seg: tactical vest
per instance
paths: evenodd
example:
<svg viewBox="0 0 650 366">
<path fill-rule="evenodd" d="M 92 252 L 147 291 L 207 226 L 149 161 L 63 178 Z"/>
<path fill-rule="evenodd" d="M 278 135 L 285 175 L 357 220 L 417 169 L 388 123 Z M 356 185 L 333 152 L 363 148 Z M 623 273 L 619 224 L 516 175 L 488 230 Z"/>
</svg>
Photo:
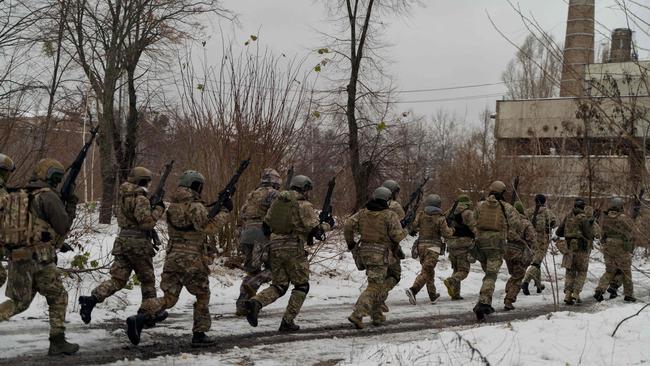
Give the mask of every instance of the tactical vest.
<svg viewBox="0 0 650 366">
<path fill-rule="evenodd" d="M 622 215 L 617 213 L 614 217 L 608 214 L 603 217 L 602 226 L 602 230 L 605 237 L 617 239 L 625 241 L 630 241 L 632 238 L 632 234 L 627 226 L 620 217 Z"/>
<path fill-rule="evenodd" d="M 453 216 L 452 227 L 454 231 L 453 237 L 463 237 L 474 238 L 474 234 L 468 225 L 465 224 L 462 215 L 466 210 L 464 210 L 454 215 Z"/>
<path fill-rule="evenodd" d="M 11 192 L 5 197 L 2 217 L 0 221 L 0 242 L 11 249 L 34 246 L 42 244 L 50 244 L 54 245 L 58 236 L 50 224 L 41 218 L 38 214 L 36 207 L 40 194 L 52 190 L 49 188 L 41 188 L 30 192 L 24 189 L 21 189 Z"/>
<path fill-rule="evenodd" d="M 478 218 L 477 225 L 478 229 L 485 231 L 494 231 L 499 232 L 507 230 L 507 222 L 502 204 L 498 201 L 487 200 L 477 208 L 478 212 Z"/>
<path fill-rule="evenodd" d="M 130 183 L 124 183 L 120 188 L 119 197 L 119 205 L 117 217 L 118 224 L 121 229 L 139 229 L 139 224 L 134 214 L 136 203 L 136 198 L 139 196 L 146 196 L 144 189 L 136 186 Z M 130 186 L 135 186 L 135 190 L 131 188 Z M 128 187 L 125 185 L 131 185 Z"/>
<path fill-rule="evenodd" d="M 169 235 L 171 240 L 181 240 L 195 242 L 202 244 L 205 239 L 206 235 L 195 228 L 190 216 L 191 205 L 195 202 L 191 201 L 179 202 L 171 203 L 167 211 L 167 218 Z"/>
<path fill-rule="evenodd" d="M 565 238 L 570 239 L 584 239 L 584 235 L 581 228 L 581 224 L 585 216 L 583 213 L 575 214 L 572 212 L 566 217 L 564 229 L 564 234 Z"/>
<path fill-rule="evenodd" d="M 241 210 L 240 216 L 242 220 L 249 221 L 260 221 L 264 218 L 271 203 L 276 197 L 279 192 L 271 187 L 260 187 L 249 193 L 245 202 Z"/>
<path fill-rule="evenodd" d="M 359 224 L 360 242 L 368 244 L 377 244 L 388 245 L 390 241 L 388 236 L 387 223 L 385 218 L 388 210 L 376 211 L 372 211 L 364 208 L 359 214 Z"/>
<path fill-rule="evenodd" d="M 420 216 L 420 220 L 419 224 L 420 226 L 419 241 L 422 243 L 437 243 L 441 242 L 440 237 L 440 229 L 442 222 L 443 217 L 439 214 L 430 214 L 424 213 Z"/>
<path fill-rule="evenodd" d="M 265 222 L 270 227 L 272 234 L 285 235 L 289 235 L 295 233 L 295 219 L 298 214 L 299 204 L 297 198 L 291 194 L 281 194 L 272 204 L 266 216 Z"/>
</svg>

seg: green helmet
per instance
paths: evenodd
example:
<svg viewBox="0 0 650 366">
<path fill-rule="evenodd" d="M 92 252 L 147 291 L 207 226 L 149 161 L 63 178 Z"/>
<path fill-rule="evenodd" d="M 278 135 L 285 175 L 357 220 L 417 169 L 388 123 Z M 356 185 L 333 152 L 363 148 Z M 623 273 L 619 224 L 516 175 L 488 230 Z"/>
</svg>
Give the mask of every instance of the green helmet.
<svg viewBox="0 0 650 366">
<path fill-rule="evenodd" d="M 515 202 L 514 206 L 517 211 L 521 214 L 525 214 L 525 210 L 524 206 L 522 202 L 518 200 L 518 201 Z"/>
<path fill-rule="evenodd" d="M 133 168 L 130 172 L 127 178 L 127 181 L 134 184 L 142 185 L 142 183 L 148 184 L 152 179 L 152 172 L 148 169 L 139 166 Z"/>
<path fill-rule="evenodd" d="M 390 200 L 392 196 L 392 194 L 391 190 L 384 186 L 383 186 L 376 188 L 372 195 L 373 199 L 378 200 L 384 201 L 386 202 Z"/>
<path fill-rule="evenodd" d="M 262 172 L 261 179 L 261 184 L 266 185 L 270 185 L 274 187 L 279 188 L 281 184 L 282 180 L 278 172 L 275 170 L 271 168 L 267 168 Z"/>
<path fill-rule="evenodd" d="M 506 186 L 502 181 L 494 181 L 489 187 L 490 194 L 491 193 L 503 193 L 505 192 L 507 187 Z"/>
<path fill-rule="evenodd" d="M 202 191 L 203 185 L 205 182 L 205 178 L 200 172 L 192 170 L 187 170 L 180 176 L 178 185 L 182 187 L 186 187 L 200 193 Z"/>
<path fill-rule="evenodd" d="M 45 158 L 38 161 L 34 169 L 32 178 L 38 180 L 44 181 L 49 183 L 50 185 L 54 186 L 58 185 L 64 176 L 65 170 L 64 166 L 58 161 L 54 159 L 49 158 Z"/>
<path fill-rule="evenodd" d="M 430 194 L 425 198 L 424 205 L 426 207 L 431 207 L 431 206 L 440 208 L 442 203 L 441 197 L 439 195 L 435 194 Z"/>
<path fill-rule="evenodd" d="M 313 184 L 310 178 L 304 175 L 297 175 L 292 178 L 290 185 L 291 188 L 295 188 L 299 190 L 300 191 L 305 192 L 310 190 L 313 188 Z"/>
<path fill-rule="evenodd" d="M 465 194 L 461 194 L 457 197 L 457 201 L 460 203 L 471 203 L 471 200 L 469 196 Z"/>
<path fill-rule="evenodd" d="M 12 159 L 10 158 L 6 155 L 0 153 L 0 170 L 4 170 L 6 171 L 13 172 L 15 169 L 15 165 Z"/>
<path fill-rule="evenodd" d="M 400 187 L 398 183 L 394 180 L 387 180 L 383 182 L 382 187 L 388 188 L 391 192 L 393 194 L 394 194 L 400 191 Z"/>
<path fill-rule="evenodd" d="M 620 211 L 623 211 L 624 202 L 622 198 L 618 197 L 613 197 L 610 201 L 610 210 L 622 212 Z"/>
</svg>

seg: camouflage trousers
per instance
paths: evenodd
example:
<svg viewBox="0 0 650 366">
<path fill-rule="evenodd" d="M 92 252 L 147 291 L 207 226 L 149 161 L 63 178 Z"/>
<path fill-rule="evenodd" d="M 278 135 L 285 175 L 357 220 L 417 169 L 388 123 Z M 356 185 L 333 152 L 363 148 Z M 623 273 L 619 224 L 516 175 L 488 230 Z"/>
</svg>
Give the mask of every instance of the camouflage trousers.
<svg viewBox="0 0 650 366">
<path fill-rule="evenodd" d="M 588 271 L 590 251 L 572 250 L 563 256 L 562 266 L 566 269 L 564 291 L 565 294 L 571 294 L 574 298 L 578 298 L 583 288 Z"/>
<path fill-rule="evenodd" d="M 306 254 L 301 245 L 296 242 L 279 241 L 271 243 L 271 249 L 269 257 L 269 261 L 271 268 L 271 285 L 253 297 L 253 299 L 259 301 L 263 307 L 275 302 L 279 298 L 285 295 L 291 283 L 293 287 L 283 318 L 286 322 L 293 322 L 299 313 L 309 291 L 309 278 L 310 274 L 309 265 Z"/>
<path fill-rule="evenodd" d="M 608 286 L 613 283 L 616 284 L 615 280 L 617 275 L 621 277 L 624 290 L 624 295 L 633 297 L 634 295 L 631 267 L 632 255 L 623 248 L 623 243 L 621 240 L 613 239 L 607 239 L 607 241 L 603 247 L 603 252 L 606 271 L 601 277 L 596 291 L 605 292 Z"/>
<path fill-rule="evenodd" d="M 374 244 L 362 243 L 358 253 L 366 270 L 367 282 L 367 287 L 360 295 L 354 307 L 352 315 L 359 318 L 366 316 L 371 316 L 373 320 L 381 318 L 382 314 L 380 307 L 385 299 L 386 289 L 388 288 L 386 281 L 390 276 L 389 269 L 391 262 L 396 260 L 392 255 L 387 248 L 380 244 Z"/>
<path fill-rule="evenodd" d="M 503 252 L 504 240 L 497 237 L 484 237 L 480 238 L 477 238 L 475 242 L 478 259 L 485 274 L 482 281 L 482 284 L 479 295 L 479 303 L 489 305 L 491 305 L 497 276 L 503 262 Z"/>
<path fill-rule="evenodd" d="M 504 255 L 504 259 L 506 263 L 508 271 L 510 275 L 505 287 L 505 296 L 504 303 L 512 303 L 516 302 L 517 296 L 520 290 L 522 282 L 526 272 L 526 269 L 530 263 L 531 257 L 530 251 L 522 244 L 508 243 Z"/>
<path fill-rule="evenodd" d="M 197 298 L 193 308 L 193 332 L 207 332 L 211 326 L 211 319 L 209 311 L 210 290 L 209 283 L 209 270 L 205 257 L 198 252 L 184 251 L 173 249 L 167 255 L 162 273 L 160 286 L 164 294 L 163 298 L 151 298 L 143 301 L 140 312 L 144 312 L 151 318 L 163 310 L 171 308 L 176 304 L 183 287 L 191 294 Z"/>
<path fill-rule="evenodd" d="M 152 258 L 148 256 L 134 255 L 116 255 L 110 270 L 110 274 L 111 278 L 103 282 L 92 291 L 92 295 L 96 297 L 100 303 L 104 300 L 125 287 L 130 277 L 132 272 L 135 272 L 141 284 L 142 301 L 156 297 L 155 278 Z"/>
<path fill-rule="evenodd" d="M 271 281 L 272 279 L 272 274 L 270 268 L 270 263 L 266 264 L 264 269 L 254 268 L 251 263 L 252 261 L 253 244 L 242 244 L 240 248 L 241 252 L 245 255 L 244 268 L 246 274 L 242 281 L 240 288 L 240 294 L 236 304 L 238 311 L 244 311 L 244 303 L 248 300 L 255 296 L 258 290 L 262 285 Z"/>
<path fill-rule="evenodd" d="M 13 316 L 27 310 L 37 292 L 46 298 L 49 309 L 50 336 L 55 336 L 64 333 L 65 329 L 64 325 L 68 298 L 67 292 L 63 286 L 60 272 L 54 263 L 42 264 L 27 260 L 29 261 L 9 261 L 9 275 L 6 296 L 10 299 L 0 304 L 0 321 L 5 321 Z"/>
<path fill-rule="evenodd" d="M 537 232 L 539 239 L 535 239 L 535 244 L 533 248 L 533 254 L 532 263 L 529 267 L 527 271 L 523 281 L 528 283 L 532 281 L 537 287 L 541 287 L 542 283 L 541 278 L 541 273 L 540 266 L 545 258 L 548 251 L 549 243 L 548 236 L 545 234 Z"/>
<path fill-rule="evenodd" d="M 415 279 L 413 284 L 411 287 L 414 293 L 418 293 L 426 284 L 428 294 L 431 301 L 434 301 L 437 297 L 437 293 L 435 285 L 435 268 L 437 264 L 441 249 L 439 246 L 435 246 L 424 244 L 419 244 L 418 247 L 420 261 L 422 268 L 420 272 Z"/>
<path fill-rule="evenodd" d="M 457 249 L 449 249 L 449 253 L 448 258 L 451 264 L 453 272 L 452 272 L 451 276 L 447 278 L 447 281 L 451 282 L 457 290 L 458 295 L 460 295 L 461 287 L 461 282 L 467 278 L 470 271 L 470 262 L 468 257 L 469 253 L 466 249 L 459 250 Z"/>
<path fill-rule="evenodd" d="M 382 286 L 382 292 L 380 300 L 380 304 L 384 304 L 387 299 L 390 291 L 395 288 L 401 279 L 401 274 L 402 270 L 401 265 L 401 260 L 394 256 L 393 256 L 392 260 L 387 269 L 387 275 Z"/>
</svg>

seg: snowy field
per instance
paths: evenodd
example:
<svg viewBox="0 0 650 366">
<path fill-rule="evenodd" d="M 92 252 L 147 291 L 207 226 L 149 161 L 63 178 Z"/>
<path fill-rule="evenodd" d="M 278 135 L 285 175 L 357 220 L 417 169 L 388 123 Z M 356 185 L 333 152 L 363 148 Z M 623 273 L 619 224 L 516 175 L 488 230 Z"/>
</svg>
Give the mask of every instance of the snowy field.
<svg viewBox="0 0 650 366">
<path fill-rule="evenodd" d="M 524 320 L 502 321 L 503 291 L 508 276 L 504 264 L 499 275 L 493 305 L 498 312 L 487 320 L 499 322 L 477 326 L 471 320 L 471 310 L 476 302 L 482 276 L 479 263 L 475 263 L 467 280 L 463 282 L 462 293 L 466 300 L 451 302 L 440 279 L 452 273 L 449 262 L 443 258 L 437 267 L 438 291 L 443 295 L 436 305 L 428 304 L 425 289 L 419 295 L 420 302 L 415 307 L 408 303 L 403 290 L 410 286 L 420 267 L 418 262 L 410 258 L 403 261 L 402 281 L 390 295 L 387 303 L 390 308 L 387 325 L 377 329 L 368 323 L 363 331 L 354 330 L 346 319 L 365 284 L 365 276 L 355 268 L 349 253 L 340 251 L 343 245 L 336 236 L 326 247 L 319 251 L 312 263 L 311 291 L 296 322 L 304 328 L 291 339 L 276 334 L 289 295 L 262 310 L 259 327 L 251 328 L 245 319 L 234 316 L 234 305 L 242 275 L 242 271 L 225 269 L 217 263 L 213 268 L 210 309 L 213 316 L 212 335 L 229 341 L 203 354 L 181 353 L 145 360 L 117 361 L 118 365 L 276 365 L 375 365 L 379 364 L 410 365 L 631 365 L 650 364 L 650 307 L 621 325 L 615 337 L 610 336 L 620 320 L 638 312 L 649 299 L 650 291 L 649 267 L 638 251 L 635 266 L 641 271 L 634 271 L 635 290 L 639 303 L 624 304 L 622 297 L 596 305 L 591 298 L 599 276 L 605 271 L 601 255 L 594 250 L 587 283 L 582 294 L 585 304 L 578 307 L 560 306 L 555 313 L 550 283 L 542 294 L 520 295 L 512 314 Z M 134 351 L 124 332 L 123 320 L 136 312 L 140 301 L 140 288 L 125 289 L 98 306 L 93 313 L 93 323 L 84 326 L 78 314 L 77 296 L 88 293 L 99 282 L 109 276 L 83 273 L 66 279 L 69 295 L 67 338 L 82 345 L 79 355 L 66 358 L 68 364 L 75 364 L 75 357 L 104 352 Z M 45 299 L 37 295 L 30 309 L 6 322 L 0 323 L 0 364 L 14 364 L 13 357 L 42 356 L 47 352 L 48 339 L 47 307 Z M 170 312 L 170 318 L 159 326 L 144 332 L 140 346 L 144 349 L 163 347 L 172 339 L 189 346 L 191 334 L 193 297 L 184 290 L 178 303 Z M 118 228 L 112 224 L 83 239 L 90 254 L 89 261 L 96 260 L 103 266 Z M 64 254 L 58 263 L 62 267 L 69 267 L 74 254 Z M 560 284 L 560 303 L 564 270 L 559 268 L 561 257 L 555 258 Z M 158 276 L 164 260 L 164 250 L 155 259 Z M 406 253 L 410 253 L 411 239 L 402 243 Z M 552 274 L 553 257 L 549 254 L 547 260 Z M 531 309 L 549 308 L 527 316 Z M 0 301 L 6 300 L 2 287 Z"/>
</svg>

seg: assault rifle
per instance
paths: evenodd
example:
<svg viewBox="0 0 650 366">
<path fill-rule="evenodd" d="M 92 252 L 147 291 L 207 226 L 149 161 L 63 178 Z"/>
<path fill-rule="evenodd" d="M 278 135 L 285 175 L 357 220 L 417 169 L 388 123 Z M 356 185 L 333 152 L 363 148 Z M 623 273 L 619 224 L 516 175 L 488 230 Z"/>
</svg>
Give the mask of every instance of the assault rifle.
<svg viewBox="0 0 650 366">
<path fill-rule="evenodd" d="M 417 208 L 418 208 L 420 199 L 422 195 L 424 186 L 428 181 L 430 177 L 425 177 L 422 183 L 411 193 L 410 198 L 408 202 L 404 207 L 405 213 L 406 211 L 405 217 L 400 221 L 402 228 L 406 228 L 415 220 Z"/>
<path fill-rule="evenodd" d="M 95 138 L 99 128 L 99 125 L 90 131 L 91 135 L 90 139 L 86 142 L 71 165 L 67 169 L 68 172 L 60 191 L 61 197 L 64 202 L 68 202 L 72 199 L 74 192 L 76 179 L 81 171 L 84 161 L 87 155 L 88 151 L 92 144 Z"/>
<path fill-rule="evenodd" d="M 631 217 L 632 219 L 636 219 L 640 214 L 641 208 L 642 205 L 641 200 L 646 190 L 642 189 L 641 189 L 638 196 L 636 194 L 634 197 L 635 200 L 633 204 L 632 212 Z"/>
<path fill-rule="evenodd" d="M 520 177 L 518 176 L 516 176 L 513 183 L 513 189 L 511 197 L 511 203 L 514 205 L 517 200 L 518 196 L 518 190 L 520 181 Z"/>
<path fill-rule="evenodd" d="M 150 198 L 150 204 L 152 209 L 163 202 L 164 194 L 165 194 L 164 187 L 167 180 L 174 164 L 174 159 L 165 164 L 163 168 L 163 172 L 156 188 Z M 157 251 L 162 244 L 159 236 L 155 228 L 148 231 L 147 235 L 149 236 L 152 241 L 154 250 Z"/>
<path fill-rule="evenodd" d="M 324 223 L 328 223 L 331 227 L 335 224 L 332 215 L 332 205 L 331 205 L 333 193 L 336 183 L 334 176 L 328 183 L 328 189 L 324 200 L 322 209 L 319 215 L 319 220 L 320 224 Z M 317 233 L 316 238 L 321 241 L 325 241 L 326 237 L 324 232 L 321 231 Z"/>
<path fill-rule="evenodd" d="M 224 205 L 227 200 L 232 196 L 235 191 L 237 182 L 250 163 L 250 158 L 242 161 L 239 166 L 235 174 L 231 178 L 224 189 L 219 193 L 216 201 L 210 205 L 211 207 L 208 216 L 209 218 L 213 218 L 220 212 Z"/>
<path fill-rule="evenodd" d="M 294 170 L 294 166 L 292 165 L 289 169 L 287 173 L 287 176 L 284 187 L 285 190 L 290 190 L 291 186 L 291 181 L 293 178 L 295 173 Z"/>
<path fill-rule="evenodd" d="M 452 225 L 454 214 L 458 206 L 459 202 L 458 200 L 455 200 L 451 208 L 448 212 L 445 219 L 448 226 Z"/>
</svg>

